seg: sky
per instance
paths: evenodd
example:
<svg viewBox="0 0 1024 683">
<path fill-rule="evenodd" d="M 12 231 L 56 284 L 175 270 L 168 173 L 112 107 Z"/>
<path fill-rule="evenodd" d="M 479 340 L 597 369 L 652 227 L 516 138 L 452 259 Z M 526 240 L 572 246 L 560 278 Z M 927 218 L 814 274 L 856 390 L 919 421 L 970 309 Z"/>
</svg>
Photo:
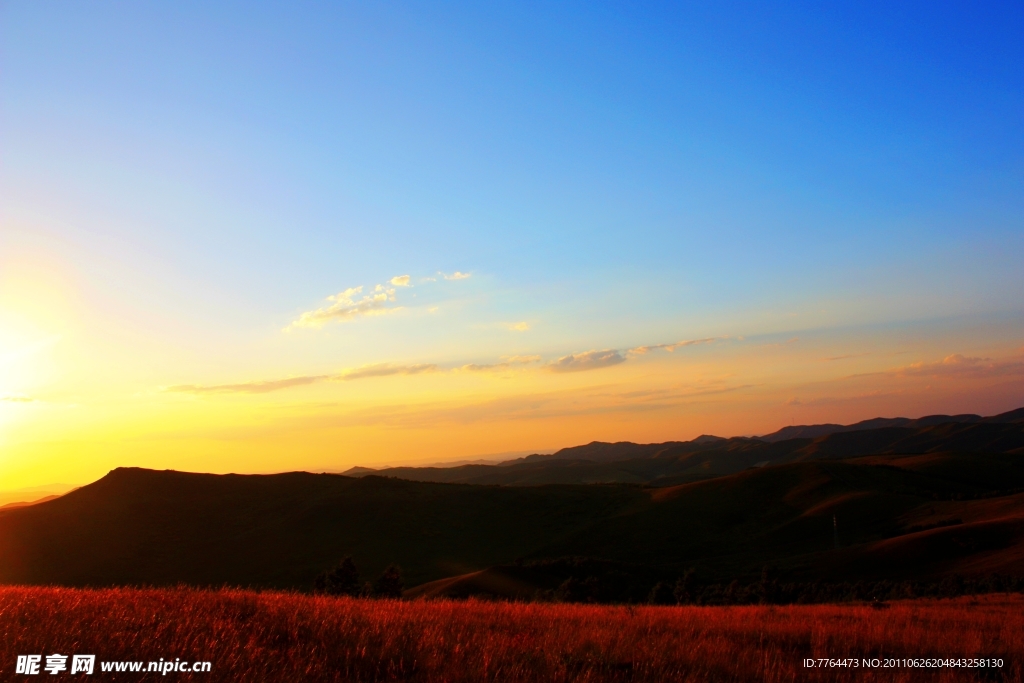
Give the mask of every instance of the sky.
<svg viewBox="0 0 1024 683">
<path fill-rule="evenodd" d="M 994 414 L 1024 405 L 1024 10 L 1020 3 L 426 3 L 36 2 L 0 1 L 0 489 L 86 483 L 121 465 L 212 472 L 340 471 L 355 465 L 413 464 L 546 450 L 598 440 L 648 442 L 767 433 L 787 425 L 941 413 Z"/>
</svg>

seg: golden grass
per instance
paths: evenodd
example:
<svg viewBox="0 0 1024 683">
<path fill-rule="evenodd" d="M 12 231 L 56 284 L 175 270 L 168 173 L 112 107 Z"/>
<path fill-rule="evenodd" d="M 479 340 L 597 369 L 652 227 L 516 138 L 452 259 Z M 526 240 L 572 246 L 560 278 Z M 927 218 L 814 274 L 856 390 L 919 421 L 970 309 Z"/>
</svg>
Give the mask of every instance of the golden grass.
<svg viewBox="0 0 1024 683">
<path fill-rule="evenodd" d="M 1024 597 L 1000 595 L 956 599 L 899 602 L 882 609 L 853 605 L 699 607 L 636 607 L 467 601 L 380 601 L 239 590 L 127 589 L 88 590 L 38 587 L 0 587 L 0 680 L 27 679 L 13 674 L 17 654 L 97 654 L 97 661 L 175 659 L 212 661 L 212 673 L 120 674 L 115 680 L 165 680 L 289 682 L 410 681 L 456 683 L 474 681 L 919 681 L 1021 680 L 1024 645 Z M 1005 666 L 1000 671 L 804 668 L 804 658 L 971 657 L 1003 657 Z M 93 680 L 104 680 L 98 665 Z"/>
</svg>

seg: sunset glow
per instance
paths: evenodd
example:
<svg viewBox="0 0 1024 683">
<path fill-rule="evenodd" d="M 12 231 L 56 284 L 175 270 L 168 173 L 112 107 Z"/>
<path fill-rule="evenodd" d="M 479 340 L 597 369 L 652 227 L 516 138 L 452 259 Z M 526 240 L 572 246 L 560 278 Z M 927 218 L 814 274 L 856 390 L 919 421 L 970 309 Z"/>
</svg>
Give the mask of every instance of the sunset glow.
<svg viewBox="0 0 1024 683">
<path fill-rule="evenodd" d="M 550 8 L 452 13 L 428 5 L 311 7 L 299 18 L 283 8 L 118 7 L 6 3 L 0 11 L 3 51 L 0 121 L 0 489 L 87 483 L 120 466 L 215 472 L 342 471 L 354 465 L 417 464 L 553 449 L 597 440 L 647 442 L 768 433 L 786 425 L 967 412 L 988 415 L 1024 406 L 1024 145 L 1019 35 L 989 16 L 969 41 L 950 33 L 958 17 L 855 17 L 881 23 L 878 44 L 862 45 L 845 32 L 843 17 L 773 13 L 764 35 L 746 27 L 708 37 L 682 12 L 668 19 L 581 9 L 571 23 Z M 786 39 L 807 32 L 834 46 L 811 59 Z M 922 44 L 953 45 L 951 64 L 918 57 Z"/>
</svg>

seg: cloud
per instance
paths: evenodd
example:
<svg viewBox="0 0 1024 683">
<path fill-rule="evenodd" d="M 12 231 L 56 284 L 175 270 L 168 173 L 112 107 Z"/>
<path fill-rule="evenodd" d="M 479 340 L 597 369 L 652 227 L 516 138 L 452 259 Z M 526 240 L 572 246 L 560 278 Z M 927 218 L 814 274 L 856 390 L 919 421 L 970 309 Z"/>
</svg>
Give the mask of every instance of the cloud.
<svg viewBox="0 0 1024 683">
<path fill-rule="evenodd" d="M 167 387 L 164 391 L 181 393 L 204 394 L 233 393 L 258 394 L 281 390 L 297 386 L 308 385 L 328 378 L 327 374 L 315 376 L 304 376 L 272 381 L 257 381 L 233 384 L 215 385 L 178 385 Z"/>
<path fill-rule="evenodd" d="M 540 361 L 541 357 L 538 354 L 529 356 L 510 356 L 502 358 L 502 362 L 493 364 L 469 364 L 456 368 L 461 371 L 474 372 L 489 372 L 506 370 L 511 369 L 516 366 L 528 365 Z"/>
<path fill-rule="evenodd" d="M 211 394 L 260 394 L 327 381 L 344 381 L 393 375 L 412 375 L 435 371 L 439 368 L 435 364 L 397 365 L 385 363 L 359 367 L 336 375 L 321 375 L 305 376 L 276 380 L 217 385 L 177 385 L 165 388 L 166 392 L 187 393 L 200 395 Z"/>
<path fill-rule="evenodd" d="M 668 344 L 661 344 L 635 347 L 628 350 L 627 354 L 632 356 L 637 355 L 643 355 L 654 350 L 665 350 L 669 352 L 673 352 L 677 349 L 694 345 L 709 344 L 729 339 L 728 335 L 720 337 L 716 337 L 690 340 L 686 340 Z"/>
<path fill-rule="evenodd" d="M 384 363 L 363 366 L 330 378 L 335 380 L 344 381 L 374 377 L 379 377 L 395 375 L 412 375 L 437 371 L 439 366 L 433 364 L 399 365 Z"/>
<path fill-rule="evenodd" d="M 387 303 L 395 301 L 395 289 L 377 285 L 372 294 L 364 295 L 358 301 L 355 297 L 362 293 L 362 286 L 347 289 L 326 299 L 333 303 L 326 307 L 302 313 L 286 330 L 299 327 L 318 328 L 331 321 L 347 322 L 361 316 L 384 315 L 400 309 L 396 307 L 387 308 Z"/>
<path fill-rule="evenodd" d="M 19 403 L 27 403 L 36 401 L 36 399 L 27 396 L 21 395 L 9 395 L 0 397 L 0 401 L 6 402 Z"/>
<path fill-rule="evenodd" d="M 794 397 L 786 401 L 786 405 L 797 407 L 816 407 L 836 405 L 854 402 L 868 401 L 875 400 L 882 398 L 890 398 L 903 395 L 903 391 L 891 391 L 877 390 L 875 391 L 847 396 L 823 396 L 811 399 L 802 399 Z"/>
<path fill-rule="evenodd" d="M 325 299 L 331 304 L 314 310 L 304 312 L 285 329 L 286 332 L 296 328 L 320 328 L 330 322 L 349 322 L 359 317 L 384 315 L 398 311 L 402 307 L 389 305 L 396 301 L 396 287 L 412 287 L 410 274 L 393 276 L 388 282 L 388 286 L 380 284 L 376 285 L 371 293 L 363 295 L 363 286 L 348 288 Z M 472 274 L 456 271 L 450 274 L 437 273 L 446 280 L 460 280 L 470 278 Z M 436 277 L 421 278 L 421 282 L 434 282 Z"/>
<path fill-rule="evenodd" d="M 547 367 L 554 372 L 574 372 L 592 370 L 612 366 L 625 362 L 626 358 L 622 356 L 618 350 L 610 349 L 600 351 L 596 350 L 564 356 L 548 364 Z"/>
<path fill-rule="evenodd" d="M 849 354 L 831 357 L 822 358 L 821 360 L 827 362 L 843 360 L 871 355 L 871 352 L 864 352 L 866 353 L 853 354 Z"/>
<path fill-rule="evenodd" d="M 988 358 L 966 357 L 961 354 L 952 354 L 947 356 L 941 361 L 927 363 L 921 362 L 908 365 L 897 369 L 891 372 L 899 376 L 958 377 L 979 377 L 1002 376 L 1016 374 L 1024 374 L 1024 361 L 1018 360 L 995 360 Z"/>
<path fill-rule="evenodd" d="M 524 321 L 525 322 L 509 323 L 503 323 L 502 325 L 507 329 L 511 331 L 526 331 L 530 329 L 530 325 Z"/>
<path fill-rule="evenodd" d="M 439 402 L 370 407 L 341 415 L 312 416 L 304 419 L 303 427 L 311 422 L 318 426 L 329 425 L 382 425 L 398 427 L 434 427 L 445 424 L 458 425 L 507 421 L 544 420 L 570 418 L 579 416 L 648 413 L 663 411 L 676 411 L 683 406 L 704 404 L 720 401 L 722 395 L 747 389 L 752 385 L 724 386 L 719 387 L 680 389 L 650 400 L 632 400 L 621 394 L 610 394 L 597 387 L 597 391 L 582 392 L 575 390 L 509 396 L 483 401 L 475 400 L 469 403 Z"/>
<path fill-rule="evenodd" d="M 515 364 L 526 364 L 541 361 L 541 355 L 529 355 L 525 356 L 519 355 L 513 355 L 511 356 L 503 356 L 501 360 Z"/>
</svg>

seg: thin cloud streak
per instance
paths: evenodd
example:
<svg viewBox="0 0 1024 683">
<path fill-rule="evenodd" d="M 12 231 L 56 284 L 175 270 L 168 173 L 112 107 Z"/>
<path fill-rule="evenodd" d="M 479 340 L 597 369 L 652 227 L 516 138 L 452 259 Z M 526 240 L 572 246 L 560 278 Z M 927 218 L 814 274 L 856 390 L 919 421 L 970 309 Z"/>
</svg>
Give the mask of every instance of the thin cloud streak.
<svg viewBox="0 0 1024 683">
<path fill-rule="evenodd" d="M 956 378 L 975 379 L 1022 375 L 1024 371 L 1024 359 L 998 359 L 975 357 L 967 357 L 958 353 L 945 356 L 941 361 L 927 362 L 918 362 L 878 372 L 861 373 L 848 376 L 847 379 L 884 376 L 896 379 L 920 377 L 931 378 Z"/>
<path fill-rule="evenodd" d="M 618 350 L 610 349 L 608 350 L 594 350 L 564 356 L 550 363 L 546 366 L 550 371 L 560 373 L 585 371 L 608 367 L 626 362 L 626 358 L 622 356 Z"/>
<path fill-rule="evenodd" d="M 540 361 L 541 357 L 537 354 L 532 356 L 513 356 L 504 358 L 503 362 L 492 364 L 467 364 L 455 369 L 460 371 L 473 372 L 497 372 L 512 369 L 517 366 L 525 366 Z"/>
<path fill-rule="evenodd" d="M 685 340 L 673 343 L 634 347 L 626 351 L 629 356 L 644 355 L 655 350 L 664 350 L 669 352 L 673 352 L 680 348 L 697 345 L 710 344 L 731 339 L 727 336 L 715 337 L 691 340 Z"/>
<path fill-rule="evenodd" d="M 213 385 L 177 385 L 165 388 L 164 392 L 187 393 L 199 395 L 210 394 L 262 394 L 327 381 L 347 381 L 377 377 L 400 375 L 414 375 L 439 370 L 438 366 L 434 364 L 398 365 L 384 363 L 365 366 L 334 375 L 314 375 L 267 381 L 257 381 L 231 384 Z"/>
<path fill-rule="evenodd" d="M 683 406 L 703 403 L 716 397 L 750 389 L 753 385 L 745 384 L 710 388 L 696 388 L 691 391 L 679 390 L 654 400 L 622 400 L 624 395 L 591 394 L 582 396 L 575 392 L 555 392 L 504 397 L 478 403 L 462 404 L 391 405 L 365 409 L 342 415 L 326 415 L 309 419 L 321 426 L 382 426 L 408 428 L 422 428 L 445 424 L 461 425 L 492 422 L 538 420 L 596 415 L 650 413 L 677 409 Z"/>
<path fill-rule="evenodd" d="M 889 391 L 876 391 L 848 396 L 823 396 L 811 399 L 801 399 L 797 396 L 786 401 L 786 405 L 797 407 L 817 407 L 838 405 L 875 400 L 900 396 L 905 393 L 899 390 Z"/>
<path fill-rule="evenodd" d="M 400 375 L 407 376 L 446 371 L 437 364 L 429 363 L 408 365 L 388 363 L 378 363 L 352 369 L 331 375 L 309 375 L 276 380 L 247 382 L 216 385 L 183 384 L 163 388 L 165 392 L 198 394 L 262 394 L 325 381 L 343 381 Z M 714 342 L 729 337 L 718 337 L 705 339 L 638 347 L 628 350 L 625 355 L 617 349 L 593 350 L 565 355 L 537 368 L 556 373 L 573 373 L 600 369 L 625 363 L 631 356 L 644 354 L 651 350 L 660 349 L 671 351 L 681 347 Z M 508 371 L 541 362 L 541 355 L 502 356 L 500 362 L 489 364 L 470 363 L 448 368 L 447 371 L 478 373 Z M 339 297 L 359 290 L 355 288 L 342 293 Z"/>
<path fill-rule="evenodd" d="M 366 378 L 399 375 L 414 375 L 429 372 L 435 372 L 440 368 L 435 364 L 397 365 L 387 363 L 364 366 L 329 378 L 336 381 L 347 381 Z"/>
<path fill-rule="evenodd" d="M 253 394 L 261 394 L 299 386 L 309 385 L 328 378 L 328 375 L 319 375 L 317 376 L 304 376 L 272 381 L 257 381 L 233 384 L 215 385 L 178 385 L 167 387 L 164 391 L 177 393 L 206 394 L 228 394 L 232 393 Z"/>
<path fill-rule="evenodd" d="M 855 358 L 868 356 L 873 354 L 870 352 L 864 352 L 866 353 L 851 354 L 822 358 L 821 361 L 826 362 L 831 362 Z"/>
<path fill-rule="evenodd" d="M 945 357 L 942 361 L 929 363 L 919 362 L 894 370 L 895 374 L 904 376 L 961 377 L 986 377 L 1012 375 L 1024 373 L 1024 361 L 1018 360 L 1005 360 L 999 361 L 988 358 L 966 357 L 960 354 L 952 354 Z"/>
</svg>

